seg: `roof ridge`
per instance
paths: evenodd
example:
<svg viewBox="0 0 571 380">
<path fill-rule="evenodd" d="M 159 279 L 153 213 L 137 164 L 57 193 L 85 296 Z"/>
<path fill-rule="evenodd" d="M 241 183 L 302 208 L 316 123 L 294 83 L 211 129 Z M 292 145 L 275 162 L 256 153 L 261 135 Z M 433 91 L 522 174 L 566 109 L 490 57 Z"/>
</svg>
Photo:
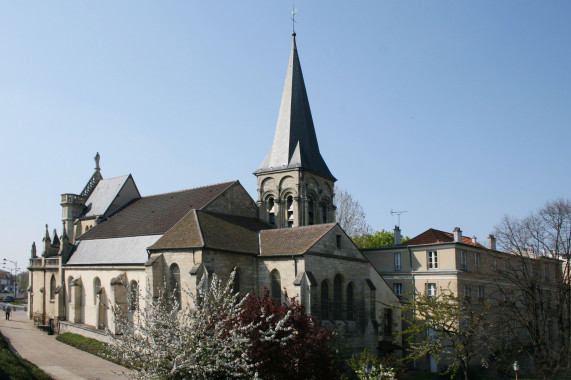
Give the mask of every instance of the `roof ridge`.
<svg viewBox="0 0 571 380">
<path fill-rule="evenodd" d="M 208 185 L 191 188 L 184 189 L 175 191 L 160 193 L 142 196 L 141 198 L 147 198 L 151 197 L 158 196 L 173 194 L 179 193 L 206 188 L 211 187 L 222 185 L 231 184 L 238 182 L 238 180 L 232 180 L 234 181 L 230 181 L 224 182 Z"/>
<path fill-rule="evenodd" d="M 114 180 L 120 178 L 127 177 L 127 178 L 132 175 L 130 174 L 124 174 L 126 175 L 122 175 L 109 178 L 103 179 L 100 180 L 102 181 L 107 181 Z"/>
</svg>

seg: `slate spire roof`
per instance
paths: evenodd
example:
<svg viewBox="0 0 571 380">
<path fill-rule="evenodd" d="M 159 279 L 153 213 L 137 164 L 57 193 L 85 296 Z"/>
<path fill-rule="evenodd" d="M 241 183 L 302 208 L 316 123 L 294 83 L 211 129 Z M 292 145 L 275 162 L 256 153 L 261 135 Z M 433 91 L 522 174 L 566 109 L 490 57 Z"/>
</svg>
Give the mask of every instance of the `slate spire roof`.
<svg viewBox="0 0 571 380">
<path fill-rule="evenodd" d="M 295 33 L 294 33 L 287 72 L 273 144 L 271 149 L 255 174 L 278 170 L 297 168 L 302 168 L 331 179 L 335 180 L 320 153 L 307 95 L 296 45 Z"/>
</svg>

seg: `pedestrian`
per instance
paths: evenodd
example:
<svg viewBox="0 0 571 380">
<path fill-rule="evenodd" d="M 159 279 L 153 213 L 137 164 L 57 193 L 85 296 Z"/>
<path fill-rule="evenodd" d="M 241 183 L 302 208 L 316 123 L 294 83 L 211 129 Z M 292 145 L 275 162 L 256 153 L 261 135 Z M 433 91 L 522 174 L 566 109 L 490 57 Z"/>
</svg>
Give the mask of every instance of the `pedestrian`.
<svg viewBox="0 0 571 380">
<path fill-rule="evenodd" d="M 11 309 L 9 305 L 5 305 L 5 308 L 6 320 L 10 320 Z"/>
</svg>

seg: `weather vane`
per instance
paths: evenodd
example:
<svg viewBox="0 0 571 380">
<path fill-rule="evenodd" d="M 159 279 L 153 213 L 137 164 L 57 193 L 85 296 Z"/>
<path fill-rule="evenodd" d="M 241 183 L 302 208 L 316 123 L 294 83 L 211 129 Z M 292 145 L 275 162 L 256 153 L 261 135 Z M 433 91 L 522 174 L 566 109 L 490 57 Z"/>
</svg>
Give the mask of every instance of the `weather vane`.
<svg viewBox="0 0 571 380">
<path fill-rule="evenodd" d="M 293 3 L 292 8 L 291 14 L 292 16 L 292 27 L 293 33 L 295 36 L 295 14 L 296 14 L 298 10 L 294 8 L 296 7 L 295 6 Z"/>
</svg>

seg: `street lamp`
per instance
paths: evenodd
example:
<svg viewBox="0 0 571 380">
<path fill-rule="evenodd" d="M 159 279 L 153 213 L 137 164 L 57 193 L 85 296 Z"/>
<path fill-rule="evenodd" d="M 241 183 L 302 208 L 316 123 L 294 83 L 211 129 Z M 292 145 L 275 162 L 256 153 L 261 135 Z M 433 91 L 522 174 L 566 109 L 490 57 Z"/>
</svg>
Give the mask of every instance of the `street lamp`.
<svg viewBox="0 0 571 380">
<path fill-rule="evenodd" d="M 520 368 L 519 364 L 516 360 L 513 365 L 513 368 L 515 372 L 515 376 L 516 380 L 518 380 L 518 372 Z"/>
<path fill-rule="evenodd" d="M 5 267 L 7 262 L 12 263 L 14 266 L 14 275 L 13 284 L 14 296 L 14 300 L 16 300 L 17 292 L 16 288 L 17 282 L 17 273 L 18 269 L 19 269 L 16 261 L 12 261 L 5 258 L 3 260 L 3 265 L 5 269 Z"/>
</svg>

